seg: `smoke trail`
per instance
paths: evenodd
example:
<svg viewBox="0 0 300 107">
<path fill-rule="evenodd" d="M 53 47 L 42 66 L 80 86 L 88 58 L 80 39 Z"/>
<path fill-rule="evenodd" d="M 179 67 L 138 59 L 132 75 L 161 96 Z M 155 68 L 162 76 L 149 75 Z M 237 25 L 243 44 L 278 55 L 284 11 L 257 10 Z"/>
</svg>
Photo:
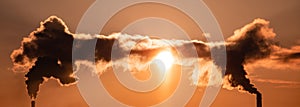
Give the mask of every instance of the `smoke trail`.
<svg viewBox="0 0 300 107">
<path fill-rule="evenodd" d="M 67 85 L 76 83 L 77 78 L 73 72 L 72 63 L 72 47 L 74 39 L 81 40 L 76 45 L 73 51 L 77 52 L 81 49 L 86 47 L 84 43 L 88 42 L 93 39 L 97 39 L 95 54 L 95 59 L 98 69 L 98 73 L 100 74 L 108 68 L 112 66 L 112 61 L 119 63 L 123 67 L 124 57 L 130 57 L 133 61 L 129 64 L 135 65 L 128 69 L 144 69 L 142 65 L 149 63 L 154 56 L 162 50 L 171 50 L 177 57 L 181 57 L 185 58 L 175 63 L 185 66 L 189 66 L 199 64 L 198 60 L 205 61 L 211 65 L 214 63 L 210 57 L 210 48 L 215 48 L 217 49 L 220 44 L 226 45 L 227 57 L 227 61 L 226 70 L 223 87 L 228 88 L 237 87 L 250 93 L 257 95 L 257 99 L 261 97 L 260 93 L 254 86 L 246 76 L 247 74 L 244 68 L 246 64 L 251 63 L 260 59 L 269 59 L 273 57 L 277 57 L 273 60 L 286 61 L 294 59 L 298 59 L 300 51 L 297 49 L 289 49 L 278 47 L 274 41 L 275 34 L 269 26 L 269 22 L 262 19 L 258 19 L 251 23 L 236 31 L 234 35 L 227 39 L 226 43 L 205 43 L 201 41 L 194 40 L 190 41 L 184 40 L 175 40 L 155 39 L 145 36 L 137 35 L 133 36 L 125 34 L 118 33 L 106 36 L 102 35 L 76 34 L 71 34 L 62 20 L 54 16 L 50 16 L 46 21 L 42 22 L 40 28 L 33 32 L 27 37 L 24 38 L 19 49 L 14 50 L 11 55 L 15 71 L 20 70 L 28 72 L 25 76 L 27 78 L 26 83 L 29 96 L 34 100 L 37 96 L 39 90 L 39 86 L 43 83 L 44 79 L 51 78 L 57 79 L 62 85 Z M 199 81 L 206 80 L 205 75 L 217 75 L 208 68 L 218 69 L 217 67 L 211 66 L 202 68 L 195 68 L 192 77 Z M 196 84 L 213 85 L 215 84 L 206 84 L 202 82 L 196 82 Z M 80 56 L 83 61 L 89 56 Z M 114 51 L 114 59 L 112 59 L 112 51 Z M 192 53 L 195 49 L 197 53 Z M 130 53 L 128 56 L 124 53 Z M 118 44 L 114 47 L 113 49 L 114 44 Z"/>
<path fill-rule="evenodd" d="M 58 80 L 62 85 L 68 85 L 76 82 L 75 74 L 73 74 L 72 61 L 72 47 L 74 39 L 79 39 L 81 43 L 78 43 L 74 51 L 80 50 L 81 48 L 85 48 L 84 43 L 89 41 L 94 38 L 98 39 L 96 46 L 95 58 L 97 65 L 101 65 L 102 71 L 111 66 L 111 60 L 119 60 L 126 56 L 124 53 L 130 53 L 130 55 L 145 63 L 151 59 L 161 50 L 165 49 L 169 49 L 174 51 L 169 44 L 173 45 L 179 49 L 186 51 L 189 51 L 190 47 L 195 44 L 197 46 L 196 49 L 200 51 L 197 55 L 203 57 L 208 57 L 210 54 L 207 46 L 202 42 L 197 41 L 193 41 L 173 40 L 168 43 L 164 42 L 167 40 L 154 39 L 144 36 L 138 35 L 134 36 L 123 34 L 118 33 L 107 36 L 101 35 L 75 34 L 70 33 L 68 29 L 62 20 L 54 16 L 52 16 L 43 22 L 41 22 L 41 26 L 37 30 L 32 32 L 28 37 L 24 37 L 20 48 L 13 51 L 11 55 L 11 58 L 14 64 L 14 70 L 16 71 L 20 70 L 24 72 L 29 72 L 24 76 L 27 78 L 26 83 L 29 96 L 34 100 L 37 96 L 39 90 L 39 86 L 43 83 L 45 79 L 49 78 L 53 78 Z M 115 48 L 116 54 L 115 59 L 111 59 L 112 47 L 115 42 L 119 45 Z M 184 53 L 184 56 L 192 57 L 191 53 Z M 79 56 L 83 59 L 86 59 L 87 56 Z M 141 65 L 140 63 L 135 65 Z"/>
</svg>

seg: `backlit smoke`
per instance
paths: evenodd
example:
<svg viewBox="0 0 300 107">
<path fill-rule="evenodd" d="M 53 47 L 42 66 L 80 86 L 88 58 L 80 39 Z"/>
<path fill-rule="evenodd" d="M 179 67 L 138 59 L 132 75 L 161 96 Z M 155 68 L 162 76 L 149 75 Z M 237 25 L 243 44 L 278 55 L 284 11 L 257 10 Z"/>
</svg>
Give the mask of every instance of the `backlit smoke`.
<svg viewBox="0 0 300 107">
<path fill-rule="evenodd" d="M 84 43 L 86 43 L 94 39 L 97 39 L 95 54 L 95 61 L 98 69 L 96 73 L 101 74 L 108 68 L 112 66 L 112 61 L 118 63 L 121 67 L 124 62 L 129 63 L 131 66 L 127 69 L 128 71 L 145 69 L 145 64 L 149 64 L 153 57 L 163 50 L 169 50 L 177 57 L 182 57 L 176 59 L 175 63 L 184 66 L 192 66 L 200 63 L 201 67 L 195 68 L 192 75 L 193 83 L 199 86 L 216 85 L 214 84 L 207 84 L 207 76 L 210 75 L 215 76 L 215 81 L 222 79 L 222 76 L 210 69 L 218 69 L 218 68 L 211 59 L 210 49 L 215 48 L 217 49 L 219 45 L 226 45 L 227 59 L 226 71 L 223 83 L 223 88 L 237 88 L 248 92 L 252 94 L 256 94 L 258 99 L 261 97 L 260 92 L 254 86 L 247 77 L 247 73 L 244 68 L 246 64 L 255 62 L 260 59 L 266 59 L 281 63 L 287 62 L 295 59 L 299 59 L 300 49 L 298 48 L 294 48 L 288 49 L 279 47 L 274 40 L 275 34 L 269 26 L 269 22 L 262 19 L 257 19 L 253 22 L 234 32 L 234 35 L 227 39 L 226 42 L 214 43 L 207 43 L 195 40 L 190 41 L 186 40 L 177 40 L 155 39 L 147 36 L 135 35 L 134 36 L 125 34 L 118 33 L 106 36 L 102 35 L 78 34 L 73 34 L 68 31 L 68 29 L 62 20 L 54 16 L 50 16 L 46 21 L 42 22 L 40 28 L 33 32 L 28 37 L 24 37 L 20 48 L 13 51 L 11 55 L 11 58 L 14 64 L 14 70 L 28 72 L 25 76 L 27 78 L 26 83 L 29 96 L 34 100 L 37 96 L 39 90 L 39 86 L 43 83 L 45 79 L 51 78 L 56 79 L 64 86 L 76 83 L 77 79 L 72 67 L 77 65 L 72 63 L 72 48 L 74 52 L 79 52 L 80 49 L 87 48 Z M 83 56 L 85 55 L 79 57 L 88 64 L 92 59 L 86 59 L 90 56 Z M 73 48 L 73 40 L 80 40 Z M 123 60 L 127 57 L 131 60 Z M 196 53 L 192 53 L 195 49 Z M 130 53 L 128 57 L 126 53 Z"/>
<path fill-rule="evenodd" d="M 46 78 L 52 78 L 56 79 L 63 85 L 74 83 L 76 80 L 75 76 L 73 76 L 72 63 L 72 57 L 69 53 L 72 49 L 72 45 L 73 37 L 68 31 L 64 24 L 61 20 L 57 18 L 52 17 L 48 19 L 43 23 L 41 23 L 42 26 L 35 31 L 29 34 L 29 36 L 24 38 L 19 49 L 13 51 L 11 55 L 12 60 L 17 70 L 18 69 L 25 70 L 26 72 L 29 71 L 25 76 L 27 79 L 25 82 L 27 86 L 28 93 L 32 100 L 37 97 L 37 93 L 39 89 L 39 85 L 43 83 Z"/>
</svg>

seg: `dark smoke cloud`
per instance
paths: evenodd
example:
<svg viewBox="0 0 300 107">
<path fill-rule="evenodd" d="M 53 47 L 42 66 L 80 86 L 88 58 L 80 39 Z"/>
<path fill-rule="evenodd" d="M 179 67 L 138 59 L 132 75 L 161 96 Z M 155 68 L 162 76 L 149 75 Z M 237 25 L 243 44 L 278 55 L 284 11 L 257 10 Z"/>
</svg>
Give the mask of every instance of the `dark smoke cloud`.
<svg viewBox="0 0 300 107">
<path fill-rule="evenodd" d="M 278 56 L 277 60 L 282 61 L 286 61 L 299 58 L 299 50 L 293 49 L 288 49 L 282 48 L 278 46 L 274 39 L 275 38 L 275 34 L 271 28 L 269 28 L 269 22 L 262 19 L 257 19 L 251 23 L 236 31 L 234 35 L 227 39 L 226 43 L 230 43 L 226 46 L 227 48 L 227 62 L 226 71 L 225 75 L 228 75 L 227 79 L 231 87 L 239 87 L 240 90 L 244 90 L 252 94 L 257 94 L 257 106 L 260 107 L 262 106 L 262 96 L 260 92 L 254 86 L 247 77 L 247 73 L 245 69 L 246 64 L 250 63 L 250 64 L 260 59 L 268 59 L 272 56 Z M 284 52 L 283 50 L 288 51 L 290 52 Z M 271 64 L 266 66 L 272 66 Z"/>
<path fill-rule="evenodd" d="M 145 36 L 138 35 L 134 36 L 119 33 L 107 36 L 101 35 L 77 34 L 71 34 L 62 20 L 54 16 L 50 16 L 46 21 L 42 22 L 40 28 L 33 32 L 27 37 L 24 38 L 19 49 L 14 50 L 11 55 L 15 70 L 20 70 L 28 72 L 25 77 L 27 78 L 26 83 L 29 96 L 34 100 L 37 96 L 37 92 L 39 91 L 39 87 L 45 79 L 50 78 L 56 79 L 63 85 L 68 85 L 76 82 L 77 78 L 73 72 L 72 53 L 72 47 L 76 53 L 80 49 L 86 48 L 85 44 L 94 39 L 97 39 L 95 54 L 95 60 L 102 70 L 105 71 L 107 67 L 111 66 L 111 61 L 118 61 L 127 56 L 126 53 L 130 53 L 132 59 L 139 59 L 134 61 L 136 63 L 145 62 L 143 64 L 150 60 L 158 53 L 162 50 L 168 49 L 178 56 L 183 56 L 185 59 L 180 64 L 189 66 L 198 62 L 190 60 L 194 59 L 203 59 L 210 62 L 210 48 L 218 48 L 219 44 L 225 45 L 227 53 L 227 61 L 225 77 L 225 81 L 222 87 L 238 87 L 241 89 L 253 94 L 257 94 L 257 98 L 262 97 L 260 93 L 254 86 L 246 76 L 247 74 L 244 68 L 246 64 L 254 62 L 260 59 L 267 59 L 276 56 L 274 60 L 287 61 L 294 59 L 299 59 L 299 55 L 300 51 L 296 49 L 287 49 L 279 47 L 274 40 L 275 34 L 269 26 L 269 22 L 262 19 L 258 19 L 251 23 L 236 31 L 234 35 L 227 39 L 226 42 L 214 43 L 206 43 L 195 40 L 190 41 L 182 40 L 173 40 L 155 39 Z M 73 46 L 73 40 L 78 40 L 74 49 Z M 81 59 L 85 59 L 90 56 L 80 56 Z M 112 60 L 112 51 L 114 51 L 114 56 Z M 192 53 L 194 49 L 198 53 Z M 197 71 L 201 74 L 207 74 Z"/>
<path fill-rule="evenodd" d="M 252 94 L 256 94 L 257 103 L 257 107 L 261 107 L 262 105 L 262 96 L 258 89 L 254 87 L 254 86 L 247 77 L 246 78 L 247 73 L 244 67 L 245 64 L 248 63 L 255 61 L 255 60 L 265 58 L 269 56 L 272 52 L 273 48 L 275 45 L 274 39 L 275 35 L 272 31 L 273 30 L 267 27 L 269 23 L 264 20 L 260 19 L 257 19 L 253 22 L 245 26 L 241 29 L 236 31 L 234 35 L 226 40 L 231 44 L 227 45 L 227 60 L 226 71 L 225 75 L 226 75 L 230 76 L 227 78 L 229 83 L 231 87 L 240 87 L 240 90 L 244 90 Z"/>
<path fill-rule="evenodd" d="M 37 93 L 39 89 L 39 85 L 47 78 L 51 78 L 52 77 L 59 80 L 62 85 L 65 85 L 76 82 L 76 78 L 73 76 L 72 65 L 72 58 L 71 54 L 69 54 L 72 50 L 72 44 L 73 39 L 72 35 L 68 31 L 68 29 L 63 22 L 59 19 L 55 17 L 51 17 L 43 23 L 41 23 L 41 27 L 36 30 L 37 31 L 31 32 L 29 36 L 24 38 L 19 49 L 12 51 L 11 58 L 14 63 L 16 67 L 24 66 L 30 71 L 24 76 L 27 78 L 26 82 L 29 96 L 33 99 L 37 98 Z M 26 67 L 29 65 L 34 65 L 31 67 Z"/>
<path fill-rule="evenodd" d="M 255 21 L 239 30 L 237 30 L 233 36 L 227 39 L 228 44 L 230 45 L 227 45 L 227 64 L 226 71 L 225 75 L 230 75 L 229 82 L 230 82 L 232 87 L 235 87 L 242 86 L 242 88 L 250 93 L 255 94 L 259 94 L 259 91 L 255 88 L 253 84 L 251 84 L 249 79 L 246 77 L 247 73 L 244 68 L 245 64 L 256 60 L 268 57 L 272 52 L 275 45 L 274 39 L 275 35 L 272 31 L 272 29 L 268 28 L 268 22 L 264 20 L 260 19 L 256 19 Z"/>
</svg>

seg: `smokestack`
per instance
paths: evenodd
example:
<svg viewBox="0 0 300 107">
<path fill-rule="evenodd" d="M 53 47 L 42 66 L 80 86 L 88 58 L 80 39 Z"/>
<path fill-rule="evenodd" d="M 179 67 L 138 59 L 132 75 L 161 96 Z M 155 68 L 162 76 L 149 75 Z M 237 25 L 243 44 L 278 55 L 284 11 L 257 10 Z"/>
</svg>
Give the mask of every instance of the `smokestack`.
<svg viewBox="0 0 300 107">
<path fill-rule="evenodd" d="M 257 92 L 259 93 L 256 93 L 256 99 L 257 107 L 262 107 L 262 97 L 261 93 Z"/>
<path fill-rule="evenodd" d="M 33 99 L 31 102 L 31 107 L 35 107 L 35 101 Z"/>
</svg>

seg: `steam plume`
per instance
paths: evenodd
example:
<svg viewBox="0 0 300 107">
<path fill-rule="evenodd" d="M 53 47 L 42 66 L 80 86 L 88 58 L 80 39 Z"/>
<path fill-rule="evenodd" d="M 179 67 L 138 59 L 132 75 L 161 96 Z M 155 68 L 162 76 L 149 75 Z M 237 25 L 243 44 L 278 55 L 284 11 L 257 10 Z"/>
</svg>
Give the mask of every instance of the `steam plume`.
<svg viewBox="0 0 300 107">
<path fill-rule="evenodd" d="M 111 61 L 122 61 L 126 55 L 125 53 L 130 53 L 130 59 L 136 59 L 131 63 L 138 66 L 131 66 L 137 69 L 143 69 L 143 67 L 139 68 L 140 65 L 147 64 L 159 51 L 168 49 L 178 56 L 184 56 L 181 62 L 177 61 L 178 64 L 189 66 L 199 63 L 196 61 L 190 61 L 196 59 L 200 59 L 213 62 L 210 57 L 210 48 L 218 48 L 219 44 L 226 45 L 227 61 L 225 77 L 224 88 L 233 88 L 237 87 L 241 90 L 257 95 L 257 101 L 261 101 L 261 93 L 254 86 L 246 76 L 247 74 L 244 68 L 246 64 L 254 62 L 260 59 L 271 59 L 277 61 L 285 62 L 299 58 L 300 49 L 288 49 L 279 47 L 274 40 L 275 34 L 269 26 L 269 22 L 262 19 L 257 19 L 253 22 L 236 31 L 234 35 L 227 39 L 226 42 L 214 43 L 207 43 L 195 40 L 190 41 L 186 40 L 175 40 L 155 39 L 145 36 L 137 35 L 133 36 L 125 34 L 118 33 L 106 36 L 102 35 L 76 34 L 71 34 L 62 20 L 54 16 L 51 16 L 41 24 L 40 28 L 32 32 L 29 36 L 24 38 L 19 49 L 14 50 L 11 55 L 15 70 L 20 70 L 28 72 L 25 76 L 27 78 L 26 83 L 29 96 L 34 100 L 37 96 L 39 90 L 39 86 L 43 83 L 45 79 L 52 78 L 56 79 L 63 85 L 75 84 L 77 79 L 73 71 L 72 64 L 72 46 L 75 39 L 81 41 L 75 47 L 73 51 L 77 51 L 82 48 L 85 48 L 84 43 L 97 38 L 97 42 L 95 52 L 95 60 L 100 69 L 97 73 L 101 73 L 111 66 Z M 201 71 L 196 69 L 195 74 L 206 74 Z M 83 59 L 87 58 L 89 56 L 79 56 Z M 194 49 L 198 53 L 191 53 Z M 114 51 L 114 56 L 112 60 L 112 51 Z M 177 54 L 176 51 L 182 52 Z"/>
</svg>

